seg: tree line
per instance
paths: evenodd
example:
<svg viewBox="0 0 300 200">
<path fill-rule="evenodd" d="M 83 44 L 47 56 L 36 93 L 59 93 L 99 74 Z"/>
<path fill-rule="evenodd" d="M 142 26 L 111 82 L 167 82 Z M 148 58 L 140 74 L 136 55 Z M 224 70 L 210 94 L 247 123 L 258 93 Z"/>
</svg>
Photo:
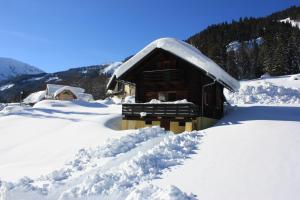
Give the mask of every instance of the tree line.
<svg viewBox="0 0 300 200">
<path fill-rule="evenodd" d="M 222 67 L 235 78 L 240 79 L 258 78 L 263 74 L 268 73 L 271 75 L 285 75 L 289 74 L 300 73 L 300 27 L 294 27 L 290 24 L 280 22 L 280 20 L 289 17 L 293 20 L 300 20 L 300 7 L 291 7 L 289 9 L 275 13 L 267 17 L 257 18 L 241 18 L 237 21 L 233 20 L 231 23 L 225 22 L 217 25 L 213 25 L 189 38 L 186 41 L 194 46 L 213 60 Z M 240 44 L 237 49 L 228 49 L 228 45 L 235 40 Z M 261 42 L 257 42 L 256 38 L 261 38 Z"/>
</svg>

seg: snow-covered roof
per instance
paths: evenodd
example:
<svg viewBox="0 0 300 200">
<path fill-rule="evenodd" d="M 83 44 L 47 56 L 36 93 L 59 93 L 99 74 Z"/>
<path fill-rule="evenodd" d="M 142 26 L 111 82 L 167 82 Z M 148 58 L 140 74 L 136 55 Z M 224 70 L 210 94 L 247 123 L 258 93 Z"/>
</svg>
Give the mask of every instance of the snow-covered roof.
<svg viewBox="0 0 300 200">
<path fill-rule="evenodd" d="M 74 88 L 74 87 L 69 86 L 65 86 L 60 88 L 54 92 L 53 97 L 55 97 L 64 91 L 71 91 L 76 97 L 77 99 L 79 95 L 77 94 L 81 93 L 77 91 L 79 90 Z"/>
<path fill-rule="evenodd" d="M 64 85 L 48 84 L 47 85 L 47 91 L 46 89 L 47 93 L 47 97 L 51 97 L 53 98 L 55 97 L 55 93 L 58 94 L 57 91 L 60 90 L 59 94 L 62 91 L 61 88 L 68 89 L 73 93 L 75 94 L 79 93 L 83 93 L 86 91 L 83 88 L 77 87 L 68 86 Z"/>
<path fill-rule="evenodd" d="M 236 91 L 239 87 L 239 82 L 232 77 L 219 66 L 209 58 L 203 54 L 197 49 L 189 44 L 179 40 L 172 38 L 162 38 L 154 41 L 148 45 L 134 56 L 120 66 L 120 67 L 114 74 L 111 78 L 107 86 L 108 86 L 112 83 L 114 78 L 119 78 L 132 67 L 149 54 L 155 49 L 162 49 L 171 53 L 177 56 L 194 65 L 207 73 L 207 75 L 224 85 L 228 89 Z"/>
</svg>

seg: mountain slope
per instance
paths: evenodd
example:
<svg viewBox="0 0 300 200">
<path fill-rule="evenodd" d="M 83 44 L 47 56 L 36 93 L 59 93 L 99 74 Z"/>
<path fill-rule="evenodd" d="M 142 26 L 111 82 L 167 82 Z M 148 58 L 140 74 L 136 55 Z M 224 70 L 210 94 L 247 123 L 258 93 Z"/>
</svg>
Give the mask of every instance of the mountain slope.
<svg viewBox="0 0 300 200">
<path fill-rule="evenodd" d="M 271 14 L 270 16 L 257 18 L 241 18 L 237 21 L 234 20 L 230 23 L 223 23 L 209 26 L 204 30 L 187 39 L 187 42 L 194 46 L 221 66 L 237 79 L 242 79 L 257 78 L 266 73 L 278 76 L 292 74 L 300 72 L 300 29 L 296 25 L 300 18 L 300 7 L 292 7 L 288 9 Z M 228 48 L 233 42 L 238 43 L 240 47 L 237 51 L 228 51 Z M 261 38 L 261 43 L 254 42 L 249 49 L 249 41 L 254 41 L 258 38 Z"/>
<path fill-rule="evenodd" d="M 16 102 L 20 101 L 20 92 L 23 91 L 22 100 L 30 94 L 38 91 L 45 90 L 47 84 L 59 84 L 85 88 L 86 92 L 92 94 L 95 99 L 104 98 L 105 96 L 105 90 L 108 79 L 118 68 L 122 62 L 113 62 L 115 63 L 97 65 L 82 67 L 74 68 L 64 71 L 53 73 L 48 73 L 28 75 L 22 75 L 8 80 L 0 81 L 0 102 Z"/>
<path fill-rule="evenodd" d="M 10 79 L 17 76 L 28 74 L 36 74 L 45 73 L 42 70 L 30 65 L 14 59 L 8 58 L 0 57 L 0 80 L 3 80 Z"/>
</svg>

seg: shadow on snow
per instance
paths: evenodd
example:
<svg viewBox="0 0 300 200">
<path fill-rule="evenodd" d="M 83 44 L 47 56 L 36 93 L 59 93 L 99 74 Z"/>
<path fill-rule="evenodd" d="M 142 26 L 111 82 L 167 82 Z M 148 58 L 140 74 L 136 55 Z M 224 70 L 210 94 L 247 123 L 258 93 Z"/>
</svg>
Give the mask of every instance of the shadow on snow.
<svg viewBox="0 0 300 200">
<path fill-rule="evenodd" d="M 281 121 L 287 121 L 300 122 L 300 107 L 284 106 L 250 106 L 248 107 L 237 107 L 229 113 L 214 126 L 218 126 L 234 124 L 240 124 L 246 121 L 262 120 Z"/>
</svg>

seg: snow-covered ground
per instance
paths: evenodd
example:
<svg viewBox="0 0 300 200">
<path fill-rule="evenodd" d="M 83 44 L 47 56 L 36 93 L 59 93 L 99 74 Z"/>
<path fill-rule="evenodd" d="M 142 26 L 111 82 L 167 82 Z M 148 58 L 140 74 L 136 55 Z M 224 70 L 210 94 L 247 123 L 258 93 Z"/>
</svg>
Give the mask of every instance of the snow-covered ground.
<svg viewBox="0 0 300 200">
<path fill-rule="evenodd" d="M 90 103 L 78 101 L 74 102 L 62 101 L 43 101 L 38 103 L 32 108 L 30 107 L 24 108 L 17 106 L 13 106 L 3 109 L 0 113 L 0 175 L 1 179 L 13 181 L 17 180 L 25 175 L 34 178 L 60 167 L 80 149 L 86 147 L 91 147 L 103 144 L 106 139 L 111 138 L 117 138 L 123 136 L 109 128 L 103 131 L 104 123 L 110 123 L 111 119 L 120 118 L 120 106 L 114 105 L 106 106 L 108 105 L 97 103 Z"/>
<path fill-rule="evenodd" d="M 231 103 L 235 103 L 224 118 L 213 127 L 200 131 L 188 132 L 176 135 L 157 127 L 123 131 L 118 130 L 120 119 L 121 106 L 112 100 L 89 102 L 80 102 L 42 101 L 32 108 L 13 105 L 0 111 L 0 199 L 126 199 L 206 199 L 211 200 L 220 199 L 224 200 L 241 199 L 300 199 L 300 193 L 300 158 L 298 154 L 300 150 L 300 103 L 300 84 L 299 75 L 274 77 L 241 82 L 241 90 L 233 95 L 227 91 L 225 95 Z"/>
</svg>

